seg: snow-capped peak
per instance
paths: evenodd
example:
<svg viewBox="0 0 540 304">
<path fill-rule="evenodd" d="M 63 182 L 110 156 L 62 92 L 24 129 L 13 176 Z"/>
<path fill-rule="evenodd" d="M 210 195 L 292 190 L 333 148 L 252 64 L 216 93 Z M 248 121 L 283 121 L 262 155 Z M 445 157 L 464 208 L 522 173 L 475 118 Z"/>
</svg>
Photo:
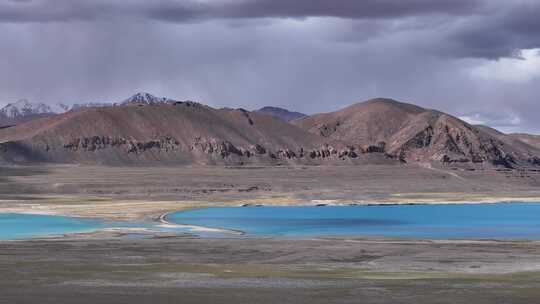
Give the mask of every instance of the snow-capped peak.
<svg viewBox="0 0 540 304">
<path fill-rule="evenodd" d="M 66 104 L 60 103 L 54 104 L 36 103 L 30 102 L 24 98 L 16 102 L 7 104 L 6 106 L 0 109 L 0 118 L 4 119 L 7 118 L 11 120 L 16 120 L 30 116 L 44 114 L 61 114 L 66 112 L 79 110 L 92 107 L 108 107 L 118 105 L 114 103 L 97 102 L 83 103 Z M 177 102 L 174 100 L 163 97 L 157 97 L 148 93 L 137 93 L 119 104 L 121 105 L 134 104 L 142 104 L 153 105 Z"/>
<path fill-rule="evenodd" d="M 142 92 L 143 93 L 138 93 L 132 96 L 121 103 L 122 104 L 128 104 L 137 103 L 151 105 L 167 103 L 172 102 L 173 100 L 163 97 L 157 97 L 151 94 Z"/>
<path fill-rule="evenodd" d="M 54 112 L 59 113 L 59 114 L 67 112 L 71 110 L 72 108 L 73 107 L 67 104 L 62 103 L 58 103 L 53 107 L 55 107 Z"/>
<path fill-rule="evenodd" d="M 51 106 L 47 105 L 43 103 L 32 103 L 25 99 L 22 99 L 14 103 L 11 103 L 6 106 L 0 110 L 0 115 L 10 118 L 18 118 L 27 116 L 31 115 L 42 114 L 49 114 L 56 113 Z"/>
</svg>

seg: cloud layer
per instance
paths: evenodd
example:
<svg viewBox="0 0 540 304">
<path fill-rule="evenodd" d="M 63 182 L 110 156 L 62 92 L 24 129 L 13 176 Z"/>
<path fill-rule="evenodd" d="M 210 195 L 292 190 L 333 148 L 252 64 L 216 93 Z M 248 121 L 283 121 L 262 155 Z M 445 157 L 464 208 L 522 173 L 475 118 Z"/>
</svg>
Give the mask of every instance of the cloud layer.
<svg viewBox="0 0 540 304">
<path fill-rule="evenodd" d="M 477 0 L 411 0 L 407 1 L 391 0 L 297 0 L 293 1 L 285 0 L 219 0 L 207 1 L 185 0 L 158 0 L 152 1 L 138 0 L 5 0 L 0 5 L 1 11 L 0 16 L 3 21 L 12 22 L 44 22 L 122 18 L 146 18 L 176 22 L 189 22 L 195 20 L 205 20 L 219 18 L 229 19 L 240 18 L 295 18 L 318 17 L 334 17 L 356 19 L 367 18 L 371 19 L 380 18 L 393 18 L 436 14 L 457 15 L 479 11 L 483 8 L 483 3 Z"/>
<path fill-rule="evenodd" d="M 540 127 L 535 115 L 539 110 L 540 76 L 534 67 L 540 62 L 540 19 L 536 16 L 540 8 L 539 1 L 465 0 L 294 0 L 183 0 L 131 0 L 0 0 L 0 104 L 22 98 L 50 102 L 71 102 L 117 100 L 142 90 L 178 98 L 195 99 L 217 106 L 238 106 L 253 108 L 265 105 L 277 105 L 307 112 L 330 111 L 359 100 L 377 96 L 391 97 L 450 112 L 456 115 L 481 118 L 487 123 L 508 130 L 539 131 Z"/>
</svg>

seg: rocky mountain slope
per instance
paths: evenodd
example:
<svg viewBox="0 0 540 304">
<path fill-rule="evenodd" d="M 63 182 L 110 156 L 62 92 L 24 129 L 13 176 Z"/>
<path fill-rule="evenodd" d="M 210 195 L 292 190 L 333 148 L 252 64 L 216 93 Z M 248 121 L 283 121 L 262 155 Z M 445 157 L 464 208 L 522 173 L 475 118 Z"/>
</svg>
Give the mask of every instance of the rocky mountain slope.
<svg viewBox="0 0 540 304">
<path fill-rule="evenodd" d="M 540 164 L 540 150 L 495 130 L 484 127 L 473 126 L 453 116 L 440 112 L 388 99 L 374 99 L 362 103 L 358 103 L 336 112 L 313 115 L 293 122 L 296 125 L 312 133 L 326 138 L 344 141 L 359 146 L 359 150 L 384 152 L 404 162 L 433 162 L 457 165 L 494 165 L 512 168 Z"/>
<path fill-rule="evenodd" d="M 376 99 L 352 105 L 339 111 L 301 118 L 287 123 L 270 115 L 238 109 L 216 109 L 190 101 L 183 102 L 165 98 L 158 98 L 149 94 L 138 94 L 115 106 L 81 108 L 61 114 L 28 121 L 13 127 L 0 129 L 0 162 L 50 162 L 119 164 L 140 164 L 148 162 L 194 164 L 353 164 L 381 162 L 388 163 L 419 163 L 471 168 L 489 166 L 520 168 L 540 165 L 540 147 L 524 136 L 508 135 L 484 126 L 474 126 L 445 113 L 387 99 Z"/>
<path fill-rule="evenodd" d="M 283 122 L 270 116 L 238 109 L 216 109 L 193 102 L 181 102 L 152 104 L 137 102 L 138 103 L 112 107 L 82 109 L 47 118 L 35 120 L 11 128 L 0 130 L 0 159 L 11 162 L 66 162 L 120 164 L 152 162 L 194 164 L 238 164 L 247 163 L 258 164 L 339 162 L 384 161 L 391 161 L 383 153 L 359 154 L 345 143 L 309 133 L 295 126 Z"/>
<path fill-rule="evenodd" d="M 259 113 L 264 114 L 270 115 L 276 118 L 286 122 L 290 122 L 290 121 L 302 118 L 307 117 L 307 115 L 302 113 L 289 111 L 289 110 L 277 107 L 273 107 L 267 106 L 255 111 Z"/>
<path fill-rule="evenodd" d="M 510 134 L 508 135 L 523 142 L 527 143 L 527 144 L 537 148 L 540 149 L 540 135 L 534 135 L 522 133 L 513 133 L 515 134 Z"/>
</svg>

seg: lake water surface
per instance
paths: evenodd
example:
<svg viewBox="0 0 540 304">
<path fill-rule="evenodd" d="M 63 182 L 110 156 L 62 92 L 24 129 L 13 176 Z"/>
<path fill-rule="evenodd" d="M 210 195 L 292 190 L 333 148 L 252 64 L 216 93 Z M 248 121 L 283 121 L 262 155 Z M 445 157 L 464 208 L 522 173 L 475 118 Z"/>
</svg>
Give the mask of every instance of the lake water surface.
<svg viewBox="0 0 540 304">
<path fill-rule="evenodd" d="M 112 224 L 97 220 L 58 216 L 38 215 L 16 214 L 0 214 L 0 240 L 22 239 L 34 237 L 44 237 L 79 232 L 87 232 L 109 227 L 113 226 Z"/>
<path fill-rule="evenodd" d="M 464 204 L 442 205 L 403 205 L 381 206 L 335 206 L 313 207 L 256 207 L 214 208 L 194 210 L 174 213 L 168 216 L 167 220 L 172 223 L 240 230 L 254 236 L 276 236 L 299 237 L 326 236 L 369 236 L 437 239 L 540 239 L 540 204 L 530 203 L 506 204 Z"/>
<path fill-rule="evenodd" d="M 258 207 L 214 208 L 194 210 L 170 214 L 166 219 L 173 223 L 244 231 L 249 236 L 313 237 L 318 236 L 351 236 L 394 237 L 433 239 L 523 239 L 540 240 L 540 204 L 526 203 L 513 203 L 511 204 L 483 204 L 360 206 L 288 207 Z M 58 216 L 14 214 L 0 214 L 0 240 L 19 239 L 38 237 L 45 237 L 70 233 L 85 232 L 114 227 L 151 227 L 149 223 L 116 223 L 97 220 Z M 214 236 L 214 234 L 200 234 L 204 236 Z"/>
</svg>

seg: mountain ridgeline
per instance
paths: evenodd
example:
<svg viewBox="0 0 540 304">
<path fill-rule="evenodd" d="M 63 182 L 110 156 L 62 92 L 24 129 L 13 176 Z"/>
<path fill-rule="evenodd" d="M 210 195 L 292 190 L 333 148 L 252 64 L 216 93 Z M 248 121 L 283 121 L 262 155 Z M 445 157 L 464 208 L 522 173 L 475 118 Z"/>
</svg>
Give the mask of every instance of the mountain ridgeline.
<svg viewBox="0 0 540 304">
<path fill-rule="evenodd" d="M 286 109 L 281 108 L 277 107 L 271 107 L 267 106 L 262 108 L 258 110 L 256 110 L 256 112 L 273 116 L 274 117 L 283 121 L 288 122 L 298 119 L 304 118 L 308 116 L 307 115 L 299 112 L 293 112 Z"/>
<path fill-rule="evenodd" d="M 293 122 L 300 128 L 329 139 L 344 141 L 356 146 L 365 147 L 369 150 L 378 149 L 403 162 L 434 162 L 449 165 L 492 165 L 513 168 L 540 165 L 540 149 L 515 137 L 501 133 L 493 129 L 483 126 L 473 126 L 455 117 L 438 111 L 422 108 L 411 104 L 403 103 L 388 99 L 374 99 L 361 103 L 355 104 L 339 111 L 315 115 Z"/>
<path fill-rule="evenodd" d="M 173 101 L 154 103 L 149 103 L 144 100 L 138 99 L 116 106 L 79 109 L 50 117 L 34 120 L 12 127 L 0 130 L 0 158 L 5 162 L 25 163 L 38 162 L 73 163 L 92 163 L 116 165 L 153 163 L 204 164 L 275 164 L 286 162 L 316 164 L 320 159 L 338 160 L 354 153 L 347 145 L 309 133 L 293 125 L 281 121 L 271 116 L 247 111 L 242 109 L 216 109 L 190 101 Z M 354 157 L 354 161 L 361 161 L 364 157 Z M 385 160 L 385 157 L 373 157 Z"/>
<path fill-rule="evenodd" d="M 10 163 L 34 163 L 38 162 L 125 165 L 160 163 L 213 165 L 265 165 L 298 164 L 308 165 L 339 164 L 357 165 L 380 163 L 390 164 L 411 163 L 426 163 L 468 168 L 489 167 L 523 168 L 540 166 L 540 147 L 525 140 L 525 135 L 507 135 L 487 127 L 470 125 L 448 114 L 388 99 L 376 99 L 356 104 L 336 112 L 291 118 L 277 117 L 264 111 L 251 112 L 241 109 L 217 109 L 191 101 L 177 101 L 145 94 L 137 94 L 123 102 L 111 106 L 81 107 L 62 113 L 30 120 L 12 127 L 0 129 L 0 161 Z"/>
</svg>

